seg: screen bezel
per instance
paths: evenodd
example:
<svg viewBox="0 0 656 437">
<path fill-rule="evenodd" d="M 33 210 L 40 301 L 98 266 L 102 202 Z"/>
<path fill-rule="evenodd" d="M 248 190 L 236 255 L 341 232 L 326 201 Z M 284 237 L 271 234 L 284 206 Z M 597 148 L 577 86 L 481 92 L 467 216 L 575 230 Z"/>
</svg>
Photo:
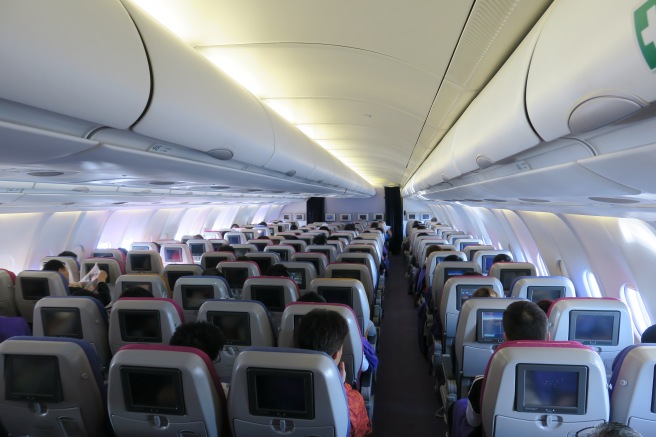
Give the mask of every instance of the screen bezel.
<svg viewBox="0 0 656 437">
<path fill-rule="evenodd" d="M 499 279 L 502 285 L 503 291 L 510 291 L 514 281 L 520 277 L 531 276 L 531 269 L 525 268 L 502 268 L 499 273 Z M 509 282 L 505 277 L 511 273 L 515 273 L 512 278 Z"/>
<path fill-rule="evenodd" d="M 246 370 L 249 408 L 249 413 L 256 416 L 281 417 L 292 419 L 312 420 L 315 418 L 314 397 L 313 372 L 304 370 L 267 369 L 263 368 L 251 367 Z M 259 407 L 257 403 L 258 398 L 257 379 L 260 376 L 272 377 L 292 376 L 299 377 L 303 382 L 303 387 L 305 408 L 304 412 L 274 410 L 263 407 Z"/>
<path fill-rule="evenodd" d="M 543 300 L 549 300 L 554 301 L 560 298 L 565 297 L 566 293 L 566 286 L 527 286 L 527 299 L 535 303 L 539 302 Z M 558 297 L 550 297 L 539 299 L 534 299 L 534 294 L 537 290 L 537 292 L 554 291 L 558 291 L 559 293 Z"/>
<path fill-rule="evenodd" d="M 608 310 L 571 310 L 569 314 L 569 332 L 568 339 L 572 341 L 577 341 L 584 345 L 601 346 L 617 346 L 619 343 L 619 339 L 620 321 L 621 315 L 620 311 Z M 611 340 L 580 340 L 576 338 L 576 330 L 578 317 L 583 315 L 608 316 L 613 317 L 613 330 Z"/>
<path fill-rule="evenodd" d="M 306 287 L 306 273 L 305 269 L 301 268 L 294 268 L 288 267 L 288 272 L 290 273 L 290 277 L 296 284 L 299 289 L 305 289 Z M 300 282 L 297 282 L 292 275 L 293 274 L 299 274 L 301 278 Z"/>
<path fill-rule="evenodd" d="M 501 320 L 502 320 L 505 309 L 493 308 L 478 308 L 476 316 L 476 339 L 477 343 L 488 344 L 499 344 L 504 342 L 504 338 L 503 335 L 499 338 L 485 338 L 483 330 L 483 315 L 490 312 L 497 313 L 501 313 Z M 501 332 L 503 333 L 503 327 Z"/>
<path fill-rule="evenodd" d="M 250 286 L 251 299 L 261 302 L 266 307 L 269 312 L 283 312 L 285 307 L 285 288 L 281 285 L 262 285 L 254 284 Z M 277 300 L 277 305 L 273 306 L 269 306 L 263 301 L 257 298 L 262 296 L 257 293 L 263 293 L 268 294 L 275 295 Z"/>
<path fill-rule="evenodd" d="M 516 365 L 516 384 L 515 399 L 516 401 L 515 410 L 519 412 L 557 414 L 582 415 L 586 414 L 587 399 L 588 369 L 586 366 L 573 365 L 545 364 L 520 363 Z M 564 372 L 573 372 L 578 374 L 577 397 L 577 407 L 553 406 L 527 406 L 525 401 L 526 385 L 526 371 L 540 372 L 538 371 L 549 372 L 559 371 Z"/>
<path fill-rule="evenodd" d="M 250 314 L 246 312 L 216 311 L 207 311 L 207 320 L 214 325 L 222 329 L 225 341 L 224 345 L 235 346 L 250 346 L 252 342 L 250 324 Z M 226 337 L 222 325 L 215 323 L 215 317 L 221 318 L 222 317 L 240 317 L 240 323 L 245 329 L 245 335 L 246 339 L 235 339 Z"/>
<path fill-rule="evenodd" d="M 79 308 L 71 307 L 41 307 L 41 319 L 43 328 L 44 336 L 82 339 L 83 337 L 82 322 Z M 49 331 L 47 322 L 50 316 L 55 314 L 59 314 L 61 313 L 68 313 L 74 315 L 74 327 L 75 333 L 72 335 L 55 335 Z"/>
<path fill-rule="evenodd" d="M 334 303 L 346 305 L 353 309 L 354 297 L 354 291 L 352 287 L 346 287 L 340 286 L 336 287 L 328 286 L 317 286 L 317 294 L 318 294 L 325 298 L 327 303 Z M 346 299 L 347 303 L 343 302 L 337 302 L 329 300 L 324 294 L 326 291 L 331 292 L 335 292 L 336 290 L 343 292 L 347 295 Z"/>
<path fill-rule="evenodd" d="M 49 403 L 59 403 L 64 400 L 59 367 L 59 360 L 57 356 L 49 355 L 11 354 L 6 354 L 4 358 L 5 386 L 5 399 L 12 401 L 44 402 Z M 35 361 L 43 361 L 51 374 L 54 385 L 53 390 L 47 394 L 21 393 L 17 391 L 16 382 L 20 380 L 17 376 L 18 363 L 13 363 L 13 360 L 28 359 Z"/>
<path fill-rule="evenodd" d="M 179 369 L 171 368 L 158 368 L 135 366 L 121 366 L 120 371 L 124 402 L 126 410 L 132 412 L 156 414 L 181 415 L 185 415 L 186 411 L 182 381 L 182 374 Z M 131 375 L 138 377 L 141 375 L 162 375 L 172 377 L 173 381 L 174 395 L 177 405 L 174 407 L 158 407 L 135 404 L 132 395 L 130 380 Z"/>
<path fill-rule="evenodd" d="M 482 255 L 481 258 L 481 263 L 482 273 L 487 274 L 488 274 L 490 269 L 494 263 L 494 259 L 497 255 Z"/>
<path fill-rule="evenodd" d="M 188 243 L 189 248 L 191 253 L 193 257 L 198 257 L 202 256 L 202 254 L 206 252 L 206 247 L 204 243 Z"/>
<path fill-rule="evenodd" d="M 152 271 L 152 265 L 151 258 L 150 254 L 129 254 L 130 260 L 130 265 L 132 270 L 135 271 L 149 272 Z M 135 261 L 140 260 L 137 262 Z"/>
<path fill-rule="evenodd" d="M 160 314 L 158 310 L 148 310 L 126 309 L 119 309 L 118 312 L 121 341 L 128 343 L 162 343 L 162 334 Z M 129 335 L 127 334 L 126 319 L 129 316 L 134 316 L 136 315 L 143 315 L 154 316 L 155 320 L 156 320 L 157 332 L 156 336 L 148 337 L 140 337 Z"/>
<path fill-rule="evenodd" d="M 27 301 L 37 301 L 42 298 L 50 296 L 49 283 L 48 278 L 38 277 L 20 277 L 21 285 L 21 291 L 23 299 Z M 39 290 L 44 292 L 40 293 L 27 294 L 26 285 L 32 283 L 27 288 L 34 287 L 39 287 Z"/>
<path fill-rule="evenodd" d="M 455 302 L 456 310 L 460 311 L 465 301 L 471 299 L 472 295 L 476 290 L 482 286 L 478 284 L 456 284 L 456 298 Z M 469 297 L 463 301 L 462 299 L 464 292 L 468 292 Z"/>
</svg>

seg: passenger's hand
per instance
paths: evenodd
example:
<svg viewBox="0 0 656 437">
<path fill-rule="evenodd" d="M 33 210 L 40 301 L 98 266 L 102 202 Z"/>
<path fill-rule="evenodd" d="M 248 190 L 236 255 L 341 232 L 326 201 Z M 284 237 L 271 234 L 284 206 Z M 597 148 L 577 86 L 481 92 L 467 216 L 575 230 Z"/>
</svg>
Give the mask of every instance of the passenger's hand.
<svg viewBox="0 0 656 437">
<path fill-rule="evenodd" d="M 344 362 L 340 362 L 338 366 L 342 382 L 343 383 L 345 382 L 346 376 L 345 366 Z"/>
<path fill-rule="evenodd" d="M 102 270 L 101 270 L 97 278 L 99 283 L 100 282 L 106 282 L 108 275 L 106 271 Z"/>
</svg>

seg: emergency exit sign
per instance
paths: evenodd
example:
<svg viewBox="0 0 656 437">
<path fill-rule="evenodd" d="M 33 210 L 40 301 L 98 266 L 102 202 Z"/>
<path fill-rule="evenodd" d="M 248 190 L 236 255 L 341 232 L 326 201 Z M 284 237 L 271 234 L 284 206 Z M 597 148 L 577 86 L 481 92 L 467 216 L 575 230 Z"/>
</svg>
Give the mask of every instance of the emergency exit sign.
<svg viewBox="0 0 656 437">
<path fill-rule="evenodd" d="M 656 69 L 656 0 L 648 0 L 634 12 L 634 24 L 638 43 L 644 58 L 651 69 Z"/>
</svg>

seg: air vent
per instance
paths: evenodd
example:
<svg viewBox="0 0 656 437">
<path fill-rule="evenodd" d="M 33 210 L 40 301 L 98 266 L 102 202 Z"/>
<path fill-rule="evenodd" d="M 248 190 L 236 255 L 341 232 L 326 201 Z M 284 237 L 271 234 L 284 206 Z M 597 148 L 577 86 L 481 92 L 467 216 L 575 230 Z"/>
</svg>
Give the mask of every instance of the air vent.
<svg viewBox="0 0 656 437">
<path fill-rule="evenodd" d="M 167 181 L 150 181 L 149 183 L 150 185 L 163 186 L 168 186 L 173 185 L 177 182 Z"/>
<path fill-rule="evenodd" d="M 525 198 L 519 198 L 520 201 L 528 202 L 533 203 L 549 203 L 550 201 L 545 199 L 541 199 Z"/>
<path fill-rule="evenodd" d="M 504 199 L 483 199 L 483 200 L 488 202 L 503 203 L 507 201 Z"/>
<path fill-rule="evenodd" d="M 87 187 L 76 187 L 72 189 L 72 191 L 77 192 L 87 193 L 91 190 Z"/>
<path fill-rule="evenodd" d="M 52 177 L 64 175 L 64 172 L 58 171 L 35 171 L 33 172 L 28 172 L 27 174 L 31 176 L 40 177 Z"/>
<path fill-rule="evenodd" d="M 122 205 L 127 203 L 129 202 L 124 201 L 120 201 L 118 202 L 114 202 L 111 204 L 116 205 Z"/>
<path fill-rule="evenodd" d="M 296 170 L 290 170 L 284 173 L 287 176 L 291 177 L 295 175 L 296 174 Z"/>
<path fill-rule="evenodd" d="M 597 197 L 589 197 L 590 200 L 598 202 L 616 204 L 633 204 L 638 203 L 641 201 L 635 199 L 619 198 Z"/>
<path fill-rule="evenodd" d="M 246 189 L 247 192 L 260 192 L 263 190 L 255 188 L 250 188 L 252 189 Z"/>
<path fill-rule="evenodd" d="M 229 160 L 233 158 L 234 154 L 231 150 L 227 149 L 214 149 L 207 152 L 205 153 L 208 155 L 216 159 L 221 160 Z"/>
<path fill-rule="evenodd" d="M 486 169 L 494 165 L 494 163 L 491 159 L 487 157 L 482 155 L 478 155 L 476 159 L 477 166 L 481 169 Z"/>
<path fill-rule="evenodd" d="M 219 186 L 216 185 L 208 187 L 213 190 L 225 190 L 231 188 L 228 186 Z"/>
</svg>

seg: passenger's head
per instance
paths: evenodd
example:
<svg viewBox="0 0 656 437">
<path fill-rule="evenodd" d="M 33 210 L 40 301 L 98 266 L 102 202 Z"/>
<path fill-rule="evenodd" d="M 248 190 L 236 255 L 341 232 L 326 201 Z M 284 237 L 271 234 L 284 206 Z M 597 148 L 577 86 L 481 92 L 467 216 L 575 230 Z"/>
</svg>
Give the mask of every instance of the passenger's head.
<svg viewBox="0 0 656 437">
<path fill-rule="evenodd" d="M 548 314 L 549 309 L 550 309 L 554 302 L 553 300 L 545 299 L 536 303 L 538 307 L 539 307 L 543 310 L 545 314 Z"/>
<path fill-rule="evenodd" d="M 379 229 L 379 225 L 378 222 L 372 222 L 370 226 L 371 229 Z"/>
<path fill-rule="evenodd" d="M 642 334 L 641 338 L 641 342 L 644 343 L 656 343 L 656 324 L 655 324 L 646 329 Z"/>
<path fill-rule="evenodd" d="M 453 254 L 445 257 L 443 261 L 462 261 L 462 259 L 457 255 Z"/>
<path fill-rule="evenodd" d="M 137 286 L 128 287 L 124 289 L 119 298 L 152 298 L 154 297 L 151 291 L 149 291 L 141 287 Z"/>
<path fill-rule="evenodd" d="M 231 226 L 231 230 L 232 229 L 240 228 L 239 224 L 235 223 L 234 222 Z"/>
<path fill-rule="evenodd" d="M 282 264 L 278 263 L 277 263 L 269 267 L 265 273 L 266 277 L 267 276 L 290 277 L 290 274 L 287 268 L 287 267 Z"/>
<path fill-rule="evenodd" d="M 229 252 L 236 253 L 235 248 L 229 245 L 223 245 L 218 248 L 218 251 L 223 252 Z"/>
<path fill-rule="evenodd" d="M 355 225 L 356 224 L 350 223 L 349 223 L 344 226 L 344 230 L 350 231 L 354 231 L 356 230 Z"/>
<path fill-rule="evenodd" d="M 77 259 L 77 254 L 71 251 L 64 251 L 60 253 L 59 252 L 58 256 L 67 257 L 71 257 L 75 259 Z"/>
<path fill-rule="evenodd" d="M 636 431 L 632 428 L 624 424 L 615 422 L 608 422 L 606 423 L 602 423 L 598 425 L 592 430 L 592 434 L 589 434 L 589 437 L 643 437 L 640 433 Z"/>
<path fill-rule="evenodd" d="M 342 347 L 348 331 L 348 325 L 342 316 L 338 312 L 322 309 L 314 309 L 302 317 L 298 329 L 299 334 L 298 337 L 299 347 L 303 349 L 322 351 L 331 356 L 337 364 L 341 358 Z"/>
<path fill-rule="evenodd" d="M 440 246 L 436 245 L 430 245 L 425 249 L 426 259 L 428 259 L 431 253 L 442 251 L 442 249 Z"/>
<path fill-rule="evenodd" d="M 54 259 L 49 259 L 43 266 L 42 271 L 51 271 L 58 272 L 64 276 L 68 281 L 69 275 L 68 270 L 66 264 L 60 260 Z"/>
<path fill-rule="evenodd" d="M 223 277 L 223 276 L 219 270 L 215 267 L 211 267 L 206 269 L 205 269 L 201 275 L 204 276 L 216 276 Z"/>
<path fill-rule="evenodd" d="M 317 245 L 323 245 L 327 244 L 327 240 L 326 236 L 322 233 L 322 234 L 315 235 L 312 241 L 312 244 Z"/>
<path fill-rule="evenodd" d="M 262 222 L 258 223 L 258 226 L 265 226 L 266 228 L 267 224 L 265 221 L 264 221 L 260 221 Z"/>
<path fill-rule="evenodd" d="M 529 301 L 517 301 L 510 304 L 503 313 L 503 326 L 506 340 L 548 340 L 548 321 L 544 311 L 534 303 Z"/>
<path fill-rule="evenodd" d="M 506 254 L 497 254 L 493 259 L 493 263 L 502 262 L 512 262 L 512 260 L 510 256 Z"/>
<path fill-rule="evenodd" d="M 292 223 L 290 226 L 290 230 L 298 230 L 298 226 L 296 224 Z"/>
<path fill-rule="evenodd" d="M 296 302 L 304 302 L 321 303 L 325 303 L 326 301 L 324 297 L 313 291 L 310 291 L 305 293 L 298 298 Z"/>
<path fill-rule="evenodd" d="M 169 344 L 173 346 L 182 346 L 193 347 L 201 350 L 206 353 L 211 361 L 216 359 L 225 342 L 225 338 L 220 328 L 210 323 L 202 321 L 185 323 L 177 327 L 177 328 L 170 340 Z"/>
<path fill-rule="evenodd" d="M 474 291 L 473 295 L 471 296 L 475 298 L 484 297 L 500 298 L 496 291 L 489 287 L 481 287 Z"/>
</svg>

